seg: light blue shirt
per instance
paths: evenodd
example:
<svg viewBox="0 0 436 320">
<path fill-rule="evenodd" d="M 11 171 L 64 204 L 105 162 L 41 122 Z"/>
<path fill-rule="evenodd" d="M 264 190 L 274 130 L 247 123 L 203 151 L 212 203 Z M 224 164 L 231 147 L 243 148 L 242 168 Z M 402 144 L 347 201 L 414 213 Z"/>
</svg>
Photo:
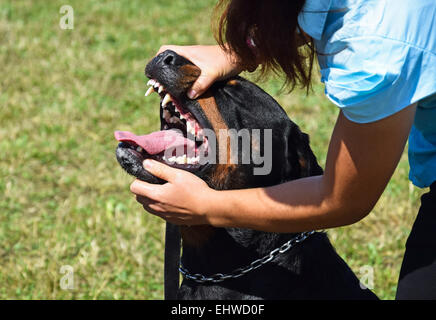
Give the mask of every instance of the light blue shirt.
<svg viewBox="0 0 436 320">
<path fill-rule="evenodd" d="M 321 71 L 321 80 L 325 85 L 325 92 L 328 98 L 341 109 L 346 117 L 353 122 L 366 123 L 379 120 L 391 115 L 416 102 L 418 105 L 414 123 L 409 138 L 409 147 L 410 179 L 417 187 L 426 187 L 436 181 L 436 0 L 307 0 L 299 19 L 299 26 L 314 39 Z"/>
</svg>

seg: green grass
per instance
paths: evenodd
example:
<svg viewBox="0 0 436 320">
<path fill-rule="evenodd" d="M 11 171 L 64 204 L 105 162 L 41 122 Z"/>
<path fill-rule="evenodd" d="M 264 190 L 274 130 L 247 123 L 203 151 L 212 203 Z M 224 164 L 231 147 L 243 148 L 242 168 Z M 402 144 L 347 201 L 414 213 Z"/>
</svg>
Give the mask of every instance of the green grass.
<svg viewBox="0 0 436 320">
<path fill-rule="evenodd" d="M 0 2 L 0 66 L 3 75 L 0 81 L 0 281 L 0 299 L 161 299 L 163 294 L 163 221 L 144 213 L 129 191 L 130 177 L 120 169 L 114 156 L 115 141 L 113 137 L 113 130 L 130 130 L 134 132 L 146 132 L 158 128 L 157 97 L 144 98 L 145 87 L 144 66 L 162 44 L 210 44 L 214 42 L 210 30 L 210 16 L 214 1 L 196 0 L 185 1 L 163 0 L 158 1 L 144 0 L 98 1 L 72 0 L 67 3 L 74 8 L 74 30 L 63 30 L 59 28 L 60 8 L 66 1 L 15 0 Z M 382 198 L 370 216 L 355 225 L 328 231 L 339 252 L 358 274 L 360 266 L 369 265 L 375 269 L 375 291 L 381 298 L 393 299 L 406 238 L 418 208 L 419 190 L 411 188 L 407 179 L 408 165 L 406 154 Z M 322 85 L 316 84 L 313 93 L 307 97 L 301 91 L 290 94 L 280 93 L 281 81 L 269 80 L 260 84 L 285 107 L 289 114 L 311 137 L 312 145 L 320 161 L 324 165 L 329 138 L 338 110 L 324 98 Z M 59 270 L 64 264 L 74 267 L 74 290 L 62 290 L 59 285 L 62 275 Z"/>
</svg>

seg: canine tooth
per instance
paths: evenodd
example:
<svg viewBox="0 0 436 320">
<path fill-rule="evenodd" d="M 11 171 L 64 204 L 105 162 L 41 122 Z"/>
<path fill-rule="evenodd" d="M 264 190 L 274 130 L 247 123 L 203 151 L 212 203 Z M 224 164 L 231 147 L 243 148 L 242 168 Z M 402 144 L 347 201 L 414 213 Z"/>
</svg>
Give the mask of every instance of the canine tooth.
<svg viewBox="0 0 436 320">
<path fill-rule="evenodd" d="M 168 103 L 168 102 L 172 101 L 172 100 L 171 96 L 167 93 L 162 101 L 162 107 L 166 106 Z"/>
<path fill-rule="evenodd" d="M 186 119 L 181 113 L 180 115 L 180 119 L 183 119 L 181 120 L 185 119 L 186 121 Z"/>
<path fill-rule="evenodd" d="M 155 82 L 153 86 L 155 87 L 153 88 L 157 88 L 161 85 L 160 84 L 159 82 Z"/>
<path fill-rule="evenodd" d="M 177 158 L 174 156 L 172 157 L 171 157 L 167 160 L 170 162 L 175 162 Z"/>
<path fill-rule="evenodd" d="M 152 86 L 154 84 L 154 80 L 151 79 L 147 82 L 147 86 Z"/>
<path fill-rule="evenodd" d="M 151 86 L 147 91 L 145 94 L 145 96 L 149 96 L 154 90 L 155 89 Z"/>
<path fill-rule="evenodd" d="M 164 89 L 162 85 L 160 85 L 158 91 L 158 93 L 161 93 Z"/>
</svg>

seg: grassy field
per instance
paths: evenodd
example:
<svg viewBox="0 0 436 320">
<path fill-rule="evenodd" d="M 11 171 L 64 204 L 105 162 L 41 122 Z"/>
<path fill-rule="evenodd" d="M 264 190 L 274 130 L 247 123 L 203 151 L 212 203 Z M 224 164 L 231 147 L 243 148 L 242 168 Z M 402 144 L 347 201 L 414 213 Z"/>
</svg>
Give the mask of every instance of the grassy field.
<svg viewBox="0 0 436 320">
<path fill-rule="evenodd" d="M 145 81 L 143 70 L 147 61 L 162 44 L 210 44 L 214 42 L 210 29 L 210 16 L 214 0 L 176 0 L 71 1 L 15 0 L 0 2 L 0 68 L 3 74 L 0 84 L 0 299 L 161 299 L 163 295 L 163 221 L 144 213 L 128 189 L 132 179 L 119 168 L 114 155 L 115 143 L 113 130 L 127 130 L 144 133 L 158 128 L 157 95 L 144 100 Z M 385 193 L 370 216 L 353 226 L 328 231 L 338 251 L 358 275 L 362 266 L 374 267 L 374 291 L 383 299 L 393 299 L 405 242 L 418 208 L 420 191 L 412 187 L 407 180 L 408 167 L 406 153 Z M 280 93 L 281 81 L 269 80 L 259 84 L 284 106 L 292 119 L 311 135 L 312 145 L 323 166 L 329 138 L 338 110 L 323 96 L 323 87 L 317 83 L 309 96 L 297 91 L 291 94 Z M 59 27 L 60 6 L 70 4 L 74 10 L 74 30 L 64 30 Z M 74 288 L 70 290 L 61 289 L 61 266 L 70 265 L 74 271 Z"/>
</svg>

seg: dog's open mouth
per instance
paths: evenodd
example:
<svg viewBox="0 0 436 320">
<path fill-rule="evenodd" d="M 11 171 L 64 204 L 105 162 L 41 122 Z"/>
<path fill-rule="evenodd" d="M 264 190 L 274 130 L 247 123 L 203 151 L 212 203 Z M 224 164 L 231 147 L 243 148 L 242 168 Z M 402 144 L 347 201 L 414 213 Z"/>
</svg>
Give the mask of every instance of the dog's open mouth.
<svg viewBox="0 0 436 320">
<path fill-rule="evenodd" d="M 191 171 L 196 171 L 206 164 L 204 160 L 208 153 L 208 140 L 202 128 L 196 118 L 168 93 L 164 86 L 157 81 L 153 79 L 146 84 L 150 87 L 144 96 L 148 96 L 153 92 L 157 92 L 161 98 L 160 106 L 161 124 L 161 131 L 157 131 L 146 135 L 139 136 L 127 131 L 116 131 L 114 134 L 116 139 L 120 142 L 119 147 L 130 153 L 141 162 L 148 158 L 163 162 L 173 167 L 179 168 Z"/>
</svg>

